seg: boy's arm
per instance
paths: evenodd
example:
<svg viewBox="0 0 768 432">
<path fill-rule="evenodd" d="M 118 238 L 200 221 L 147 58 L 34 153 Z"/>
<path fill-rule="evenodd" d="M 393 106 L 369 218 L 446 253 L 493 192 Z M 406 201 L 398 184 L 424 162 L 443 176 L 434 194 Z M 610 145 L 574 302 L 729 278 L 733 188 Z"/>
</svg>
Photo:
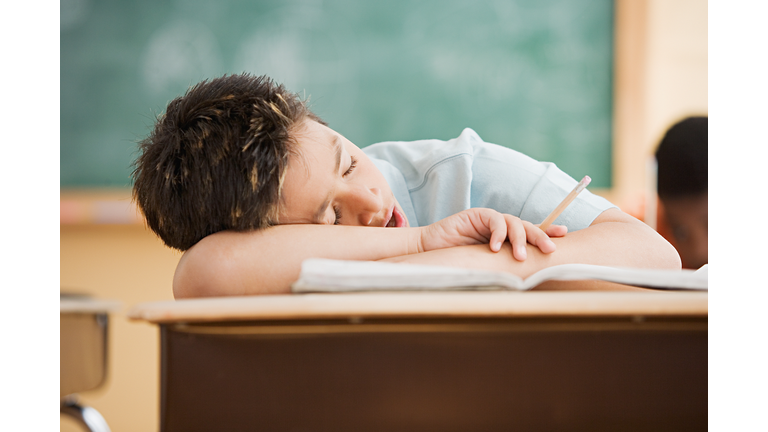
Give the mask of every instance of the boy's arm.
<svg viewBox="0 0 768 432">
<path fill-rule="evenodd" d="M 492 253 L 486 249 L 473 246 L 462 246 L 426 252 L 420 254 L 390 258 L 385 261 L 432 265 L 440 265 L 482 269 L 507 271 L 525 278 L 544 268 L 556 265 L 570 263 L 580 263 L 624 267 L 670 269 L 681 269 L 681 263 L 677 251 L 655 231 L 643 223 L 617 209 L 613 208 L 605 211 L 587 228 L 566 235 L 560 238 L 551 238 L 558 248 L 554 253 L 544 254 L 535 248 L 528 247 L 528 257 L 524 262 L 511 259 L 506 242 L 500 253 Z M 606 282 L 586 281 L 576 281 L 566 283 L 558 282 L 558 287 L 566 287 L 570 289 L 592 289 L 619 288 L 623 286 Z"/>
<path fill-rule="evenodd" d="M 515 251 L 509 250 L 510 258 L 525 259 L 526 243 L 534 244 L 538 250 L 550 253 L 556 248 L 548 236 L 563 236 L 566 230 L 564 226 L 552 226 L 544 233 L 533 225 L 518 218 L 488 209 L 468 209 L 425 227 L 413 228 L 384 228 L 303 224 L 275 226 L 264 230 L 249 232 L 221 232 L 206 237 L 186 252 L 178 264 L 173 283 L 174 296 L 178 298 L 191 297 L 284 293 L 290 291 L 290 284 L 298 278 L 302 261 L 308 257 L 353 260 L 374 260 L 416 254 L 426 251 L 463 245 L 482 244 L 490 250 L 498 251 L 507 238 L 513 243 Z"/>
<path fill-rule="evenodd" d="M 274 226 L 263 230 L 247 232 L 224 231 L 206 237 L 184 253 L 174 274 L 173 289 L 175 298 L 286 293 L 290 291 L 290 284 L 298 278 L 301 263 L 305 258 L 316 257 L 335 259 L 375 260 L 419 252 L 414 233 L 420 228 L 382 228 L 297 224 Z"/>
<path fill-rule="evenodd" d="M 207 237 L 184 254 L 178 265 L 173 285 L 175 298 L 191 297 L 282 293 L 289 292 L 291 283 L 298 278 L 301 263 L 305 258 L 318 257 L 337 259 L 383 260 L 508 271 L 526 277 L 542 268 L 563 263 L 586 263 L 632 267 L 663 268 L 680 268 L 680 261 L 675 249 L 654 231 L 641 222 L 616 209 L 604 211 L 588 228 L 551 240 L 557 244 L 556 253 L 546 254 L 530 243 L 537 243 L 536 238 L 528 240 L 527 249 L 528 258 L 524 261 L 517 260 L 512 256 L 510 243 L 505 243 L 500 253 L 493 253 L 487 245 L 450 247 L 426 252 L 420 235 L 433 232 L 426 228 L 384 228 L 308 225 L 283 225 L 260 231 L 244 233 L 223 232 Z"/>
</svg>

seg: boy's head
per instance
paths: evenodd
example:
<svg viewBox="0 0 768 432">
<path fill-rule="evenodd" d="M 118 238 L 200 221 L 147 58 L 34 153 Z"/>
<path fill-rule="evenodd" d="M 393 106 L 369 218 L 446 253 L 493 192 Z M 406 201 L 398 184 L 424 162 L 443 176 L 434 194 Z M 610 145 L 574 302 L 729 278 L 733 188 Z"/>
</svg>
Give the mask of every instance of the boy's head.
<svg viewBox="0 0 768 432">
<path fill-rule="evenodd" d="M 409 227 L 409 222 L 383 174 L 372 160 L 359 148 L 339 133 L 315 121 L 307 120 L 293 134 L 297 149 L 291 156 L 285 175 L 279 224 L 316 224 L 385 227 Z"/>
<path fill-rule="evenodd" d="M 673 125 L 666 133 L 656 151 L 658 170 L 657 189 L 672 236 L 669 240 L 678 249 L 685 268 L 697 268 L 708 262 L 708 117 L 689 117 Z"/>
<path fill-rule="evenodd" d="M 296 151 L 292 132 L 308 119 L 326 124 L 311 112 L 303 101 L 267 77 L 243 74 L 225 76 L 200 83 L 189 89 L 185 95 L 170 102 L 164 114 L 159 116 L 150 135 L 140 143 L 140 155 L 135 163 L 133 194 L 150 227 L 168 246 L 184 251 L 207 235 L 224 230 L 247 230 L 264 228 L 277 223 L 281 191 L 290 155 Z"/>
</svg>

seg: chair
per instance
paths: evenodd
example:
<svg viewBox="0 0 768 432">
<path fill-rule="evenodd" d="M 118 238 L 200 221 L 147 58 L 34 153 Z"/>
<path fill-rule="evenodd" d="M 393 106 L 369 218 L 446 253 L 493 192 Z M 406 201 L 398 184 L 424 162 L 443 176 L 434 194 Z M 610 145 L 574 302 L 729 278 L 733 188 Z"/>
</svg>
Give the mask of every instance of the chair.
<svg viewBox="0 0 768 432">
<path fill-rule="evenodd" d="M 71 417 L 91 432 L 110 432 L 109 427 L 101 414 L 93 408 L 79 404 L 76 393 L 101 387 L 105 379 L 107 370 L 107 346 L 108 312 L 117 308 L 119 304 L 113 301 L 95 300 L 85 295 L 61 293 L 60 298 L 60 413 Z"/>
</svg>

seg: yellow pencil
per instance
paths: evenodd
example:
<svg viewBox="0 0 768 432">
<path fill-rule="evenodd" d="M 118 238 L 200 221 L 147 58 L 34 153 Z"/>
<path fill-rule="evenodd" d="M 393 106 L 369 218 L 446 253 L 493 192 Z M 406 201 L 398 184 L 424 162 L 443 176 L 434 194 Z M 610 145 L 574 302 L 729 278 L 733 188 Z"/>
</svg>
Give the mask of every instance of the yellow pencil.
<svg viewBox="0 0 768 432">
<path fill-rule="evenodd" d="M 541 230 L 545 231 L 576 197 L 582 190 L 584 190 L 591 181 L 590 176 L 585 176 L 560 204 L 553 210 L 539 226 Z"/>
</svg>

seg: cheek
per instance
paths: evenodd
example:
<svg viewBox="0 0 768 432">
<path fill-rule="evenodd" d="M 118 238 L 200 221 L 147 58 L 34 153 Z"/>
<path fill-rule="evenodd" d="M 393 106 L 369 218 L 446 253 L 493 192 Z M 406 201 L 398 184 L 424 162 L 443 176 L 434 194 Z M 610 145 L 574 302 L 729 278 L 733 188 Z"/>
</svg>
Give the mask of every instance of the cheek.
<svg viewBox="0 0 768 432">
<path fill-rule="evenodd" d="M 391 192 L 388 184 L 382 173 L 378 169 L 377 167 L 369 158 L 365 157 L 363 158 L 359 158 L 362 173 L 370 187 L 376 187 L 380 189 L 384 192 Z"/>
</svg>

